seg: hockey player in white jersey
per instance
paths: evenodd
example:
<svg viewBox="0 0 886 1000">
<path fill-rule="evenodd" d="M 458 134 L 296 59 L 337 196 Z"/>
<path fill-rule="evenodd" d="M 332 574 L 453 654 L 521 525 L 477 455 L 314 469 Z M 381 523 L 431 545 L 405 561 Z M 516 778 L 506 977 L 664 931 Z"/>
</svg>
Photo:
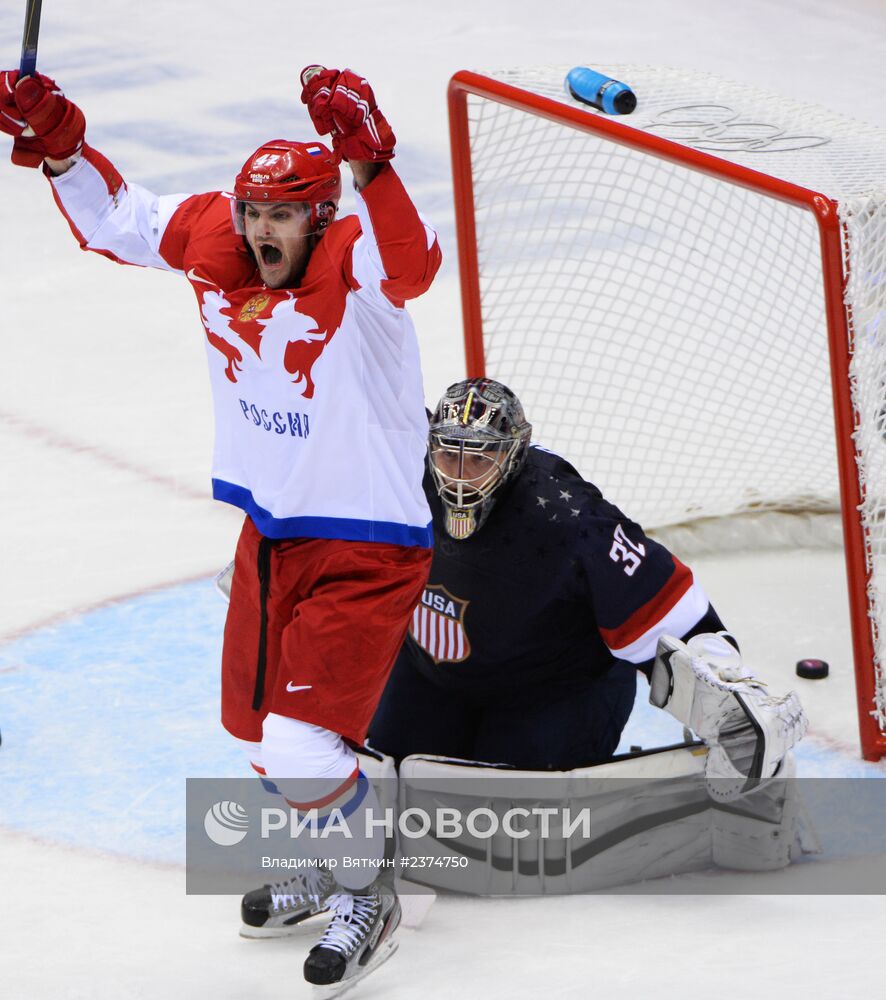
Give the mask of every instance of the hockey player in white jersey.
<svg viewBox="0 0 886 1000">
<path fill-rule="evenodd" d="M 375 798 L 351 747 L 360 745 L 426 579 L 432 544 L 429 510 L 421 488 L 426 422 L 416 337 L 404 305 L 429 287 L 441 260 L 435 233 L 422 222 L 391 164 L 396 139 L 367 81 L 354 72 L 309 66 L 302 72 L 302 99 L 319 134 L 331 136 L 332 150 L 319 141 L 270 140 L 248 158 L 230 191 L 162 197 L 123 179 L 112 163 L 85 141 L 85 116 L 47 76 L 0 72 L 0 130 L 13 137 L 13 163 L 42 168 L 80 246 L 121 263 L 161 268 L 187 277 L 196 295 L 212 383 L 216 428 L 212 495 L 245 511 L 222 653 L 222 723 L 249 748 L 252 765 L 301 811 L 334 807 L 358 819 Z M 400 910 L 396 896 L 370 881 L 372 869 L 354 869 L 330 903 L 334 920 L 305 963 L 305 978 L 316 984 L 347 983 L 391 953 Z M 349 162 L 357 194 L 357 215 L 337 219 L 342 161 Z"/>
</svg>

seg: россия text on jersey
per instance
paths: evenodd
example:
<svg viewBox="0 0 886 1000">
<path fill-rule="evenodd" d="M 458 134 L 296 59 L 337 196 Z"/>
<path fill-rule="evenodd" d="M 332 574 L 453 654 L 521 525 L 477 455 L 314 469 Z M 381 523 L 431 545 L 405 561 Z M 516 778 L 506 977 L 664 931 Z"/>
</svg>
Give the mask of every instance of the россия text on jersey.
<svg viewBox="0 0 886 1000">
<path fill-rule="evenodd" d="M 260 409 L 255 405 L 240 398 L 239 402 L 245 418 L 257 427 L 269 432 L 280 434 L 288 433 L 292 436 L 307 438 L 310 432 L 310 427 L 308 414 L 288 412 L 284 414 L 276 411 L 269 415 L 266 409 Z"/>
</svg>

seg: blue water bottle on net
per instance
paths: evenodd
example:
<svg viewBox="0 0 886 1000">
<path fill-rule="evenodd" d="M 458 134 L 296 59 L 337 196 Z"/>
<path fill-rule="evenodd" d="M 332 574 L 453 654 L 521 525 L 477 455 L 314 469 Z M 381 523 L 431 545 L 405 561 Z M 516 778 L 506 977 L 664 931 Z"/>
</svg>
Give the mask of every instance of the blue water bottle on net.
<svg viewBox="0 0 886 1000">
<path fill-rule="evenodd" d="M 567 74 L 565 82 L 566 91 L 574 98 L 611 115 L 629 114 L 635 109 L 637 102 L 636 96 L 628 85 L 586 67 L 579 66 L 574 68 Z"/>
</svg>

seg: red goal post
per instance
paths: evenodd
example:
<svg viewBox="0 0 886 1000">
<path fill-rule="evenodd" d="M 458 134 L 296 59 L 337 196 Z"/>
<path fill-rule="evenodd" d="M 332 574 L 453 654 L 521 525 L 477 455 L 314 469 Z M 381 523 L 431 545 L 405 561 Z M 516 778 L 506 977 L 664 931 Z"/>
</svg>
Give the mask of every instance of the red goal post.
<svg viewBox="0 0 886 1000">
<path fill-rule="evenodd" d="M 859 338 L 874 342 L 886 309 L 886 261 L 879 246 L 866 249 L 861 224 L 886 209 L 886 141 L 878 131 L 707 76 L 615 66 L 608 72 L 632 85 L 639 99 L 636 114 L 611 119 L 571 100 L 563 91 L 566 67 L 485 76 L 463 70 L 451 79 L 448 96 L 467 373 L 502 378 L 523 397 L 543 442 L 567 455 L 616 502 L 648 527 L 757 511 L 841 509 L 861 742 L 866 760 L 886 756 L 886 703 L 877 563 L 882 546 L 878 448 L 886 449 L 886 357 L 863 361 L 872 371 L 859 374 Z M 651 466 L 647 481 L 621 472 L 637 448 L 647 448 L 636 464 Z M 696 496 L 696 483 L 707 471 L 724 493 Z M 816 465 L 823 452 L 833 452 L 836 445 L 833 479 Z M 668 497 L 681 454 L 687 473 L 673 497 Z M 829 384 L 834 413 L 819 414 Z M 847 178 L 840 174 L 839 159 L 852 160 Z M 850 295 L 853 277 L 868 284 Z M 698 396 L 679 395 L 689 381 Z M 602 454 L 613 437 L 614 459 Z"/>
</svg>

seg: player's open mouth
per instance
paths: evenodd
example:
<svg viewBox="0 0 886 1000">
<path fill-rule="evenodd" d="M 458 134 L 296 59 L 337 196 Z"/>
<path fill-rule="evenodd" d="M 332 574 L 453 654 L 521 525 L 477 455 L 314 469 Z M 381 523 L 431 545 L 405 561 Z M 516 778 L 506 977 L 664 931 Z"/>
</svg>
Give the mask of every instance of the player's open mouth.
<svg viewBox="0 0 886 1000">
<path fill-rule="evenodd" d="M 282 253 L 279 248 L 268 244 L 261 244 L 259 248 L 262 261 L 265 265 L 272 266 L 279 264 L 282 260 Z"/>
</svg>

